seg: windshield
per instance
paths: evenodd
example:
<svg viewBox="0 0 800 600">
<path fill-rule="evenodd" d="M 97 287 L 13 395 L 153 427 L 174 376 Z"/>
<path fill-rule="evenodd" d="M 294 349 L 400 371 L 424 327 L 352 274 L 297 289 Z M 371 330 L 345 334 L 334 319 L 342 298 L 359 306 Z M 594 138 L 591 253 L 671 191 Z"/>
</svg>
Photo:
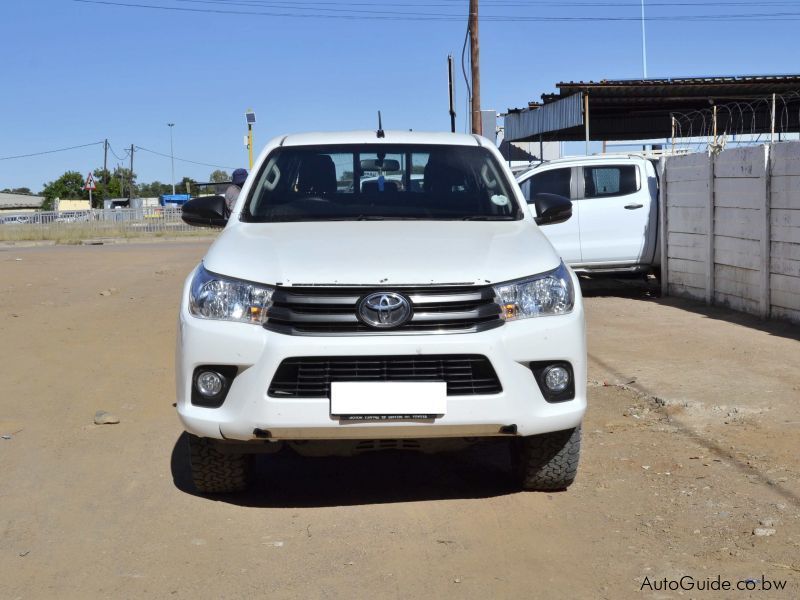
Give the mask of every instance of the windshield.
<svg viewBox="0 0 800 600">
<path fill-rule="evenodd" d="M 243 221 L 258 222 L 412 219 L 417 220 L 519 220 L 522 214 L 511 192 L 511 186 L 491 153 L 482 147 L 418 145 L 343 145 L 339 146 L 309 146 L 280 148 L 270 154 L 246 203 L 241 217 Z"/>
</svg>

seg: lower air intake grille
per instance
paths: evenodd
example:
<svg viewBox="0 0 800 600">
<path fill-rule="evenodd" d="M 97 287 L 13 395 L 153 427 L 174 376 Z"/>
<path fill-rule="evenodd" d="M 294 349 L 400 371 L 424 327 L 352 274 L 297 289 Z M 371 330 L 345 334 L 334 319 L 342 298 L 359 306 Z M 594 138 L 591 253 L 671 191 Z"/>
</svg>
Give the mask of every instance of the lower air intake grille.
<svg viewBox="0 0 800 600">
<path fill-rule="evenodd" d="M 349 357 L 309 357 L 285 359 L 278 368 L 269 387 L 268 394 L 272 397 L 295 398 L 330 398 L 330 384 L 335 381 L 349 382 L 366 381 L 443 381 L 447 383 L 447 396 L 499 394 L 503 390 L 494 369 L 486 357 L 478 355 L 415 355 L 411 356 Z"/>
</svg>

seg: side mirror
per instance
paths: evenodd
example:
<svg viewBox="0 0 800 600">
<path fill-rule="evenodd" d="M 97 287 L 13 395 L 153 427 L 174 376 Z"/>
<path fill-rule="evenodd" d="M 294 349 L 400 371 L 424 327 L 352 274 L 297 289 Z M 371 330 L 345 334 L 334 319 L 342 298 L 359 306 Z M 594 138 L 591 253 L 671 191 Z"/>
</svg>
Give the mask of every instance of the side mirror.
<svg viewBox="0 0 800 600">
<path fill-rule="evenodd" d="M 227 222 L 227 207 L 223 196 L 206 196 L 192 199 L 186 202 L 182 207 L 181 217 L 184 222 L 192 226 L 213 227 L 224 227 Z"/>
<path fill-rule="evenodd" d="M 539 225 L 544 225 L 561 223 L 568 220 L 572 215 L 572 202 L 568 199 L 559 195 L 548 193 L 539 193 L 534 196 L 533 203 L 535 207 L 537 215 L 534 221 Z"/>
</svg>

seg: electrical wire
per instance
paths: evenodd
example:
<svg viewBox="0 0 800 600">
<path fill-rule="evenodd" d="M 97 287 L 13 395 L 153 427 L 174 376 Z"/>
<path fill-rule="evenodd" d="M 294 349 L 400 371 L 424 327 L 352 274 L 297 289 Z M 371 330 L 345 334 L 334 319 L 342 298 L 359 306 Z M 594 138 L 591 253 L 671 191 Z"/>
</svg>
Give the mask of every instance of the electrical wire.
<svg viewBox="0 0 800 600">
<path fill-rule="evenodd" d="M 112 154 L 117 160 L 122 161 L 126 160 L 130 155 L 130 150 L 128 149 L 127 148 L 124 152 L 125 156 L 121 157 L 115 152 L 111 146 L 110 142 L 108 145 L 108 149 L 110 150 Z"/>
<path fill-rule="evenodd" d="M 344 7 L 373 7 L 388 6 L 377 2 L 329 1 L 319 1 L 299 0 L 295 1 L 279 0 L 171 0 L 178 3 L 277 8 L 289 8 L 304 10 L 337 11 L 394 14 L 408 14 L 404 12 L 381 10 L 353 9 Z M 530 2 L 506 0 L 482 0 L 483 6 L 521 8 L 567 8 L 574 7 L 593 8 L 605 8 L 614 7 L 623 8 L 640 7 L 640 2 L 603 1 L 599 2 L 577 1 L 573 2 L 543 1 Z M 731 7 L 768 7 L 797 6 L 796 1 L 783 0 L 754 2 L 716 1 L 691 2 L 681 1 L 657 2 L 648 2 L 648 7 L 716 7 L 720 6 Z M 402 5 L 408 7 L 436 7 L 459 8 L 463 0 L 455 0 L 457 4 L 453 2 L 440 2 L 403 2 Z"/>
<path fill-rule="evenodd" d="M 461 62 L 462 71 L 467 91 L 466 99 L 467 109 L 467 115 L 470 115 L 465 121 L 468 125 L 471 119 L 471 106 L 472 93 L 469 79 L 466 71 L 465 62 L 465 53 L 468 40 L 470 36 L 470 29 L 468 25 L 466 32 L 463 47 L 462 45 Z M 467 125 L 465 125 L 465 130 L 466 132 Z"/>
<path fill-rule="evenodd" d="M 0 157 L 0 160 L 8 160 L 38 156 L 61 152 L 82 148 L 103 144 L 105 141 L 100 141 L 92 143 L 45 151 L 27 154 L 19 155 L 12 156 Z"/>
<path fill-rule="evenodd" d="M 105 0 L 71 0 L 79 3 L 98 5 L 180 12 L 232 15 L 264 16 L 283 18 L 357 20 L 412 21 L 461 21 L 463 16 L 452 13 L 409 13 L 394 11 L 362 11 L 340 8 L 326 10 L 336 11 L 335 14 L 317 14 L 305 12 L 295 12 L 299 10 L 323 10 L 319 8 L 299 8 L 295 5 L 244 5 L 248 7 L 265 6 L 277 9 L 272 11 L 238 10 L 176 6 Z M 644 17 L 645 21 L 665 22 L 669 21 L 694 22 L 789 21 L 800 20 L 800 12 L 776 12 L 764 13 L 750 13 L 683 15 L 651 15 Z M 484 14 L 479 20 L 486 22 L 641 22 L 641 16 L 605 15 L 583 16 L 552 16 L 500 15 Z M 194 0 L 194 2 L 210 2 L 213 0 Z M 225 6 L 234 5 L 226 1 Z M 598 3 L 589 5 L 601 7 Z"/>
<path fill-rule="evenodd" d="M 168 154 L 155 151 L 139 146 L 135 146 L 135 150 L 139 150 L 154 154 L 160 156 L 173 159 L 177 161 L 189 163 L 197 165 L 213 167 L 223 169 L 235 169 L 235 167 L 221 165 L 202 162 L 181 158 Z"/>
</svg>

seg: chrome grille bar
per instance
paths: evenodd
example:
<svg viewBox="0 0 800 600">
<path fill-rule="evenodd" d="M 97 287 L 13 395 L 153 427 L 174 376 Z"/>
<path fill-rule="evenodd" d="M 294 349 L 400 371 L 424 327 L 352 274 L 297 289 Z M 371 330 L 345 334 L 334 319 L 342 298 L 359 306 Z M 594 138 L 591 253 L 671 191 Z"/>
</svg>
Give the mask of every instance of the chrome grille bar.
<svg viewBox="0 0 800 600">
<path fill-rule="evenodd" d="M 500 307 L 496 304 L 493 287 L 487 286 L 455 286 L 343 287 L 302 287 L 278 288 L 274 293 L 265 328 L 274 332 L 291 335 L 318 336 L 376 335 L 416 335 L 427 334 L 472 333 L 503 326 Z M 377 292 L 393 292 L 405 296 L 413 307 L 410 320 L 396 328 L 380 329 L 371 326 L 358 317 L 358 305 L 364 297 Z"/>
</svg>

